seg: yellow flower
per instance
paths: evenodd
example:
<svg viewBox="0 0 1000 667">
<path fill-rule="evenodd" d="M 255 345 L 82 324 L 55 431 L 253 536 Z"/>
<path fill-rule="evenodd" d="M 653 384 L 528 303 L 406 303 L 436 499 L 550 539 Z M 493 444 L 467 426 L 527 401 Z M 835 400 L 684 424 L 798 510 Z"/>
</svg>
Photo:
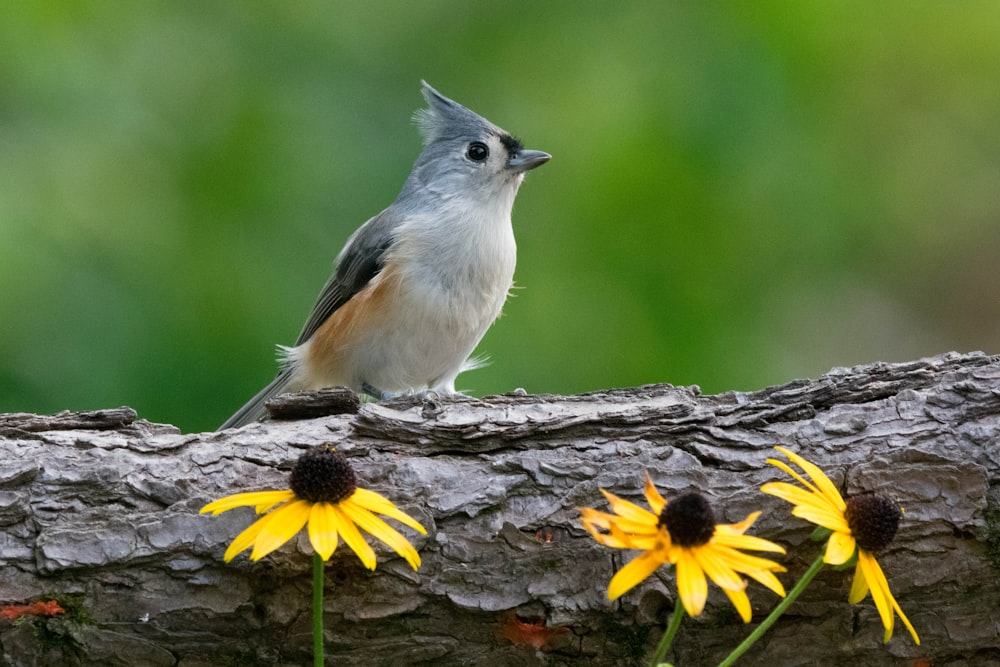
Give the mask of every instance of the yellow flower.
<svg viewBox="0 0 1000 667">
<path fill-rule="evenodd" d="M 375 569 L 377 557 L 358 529 L 366 531 L 389 546 L 400 555 L 416 570 L 420 564 L 420 557 L 411 544 L 398 532 L 375 514 L 380 514 L 394 519 L 426 535 L 424 527 L 378 493 L 357 486 L 354 472 L 343 455 L 326 446 L 311 448 L 299 458 L 292 471 L 288 490 L 241 493 L 225 497 L 208 504 L 200 512 L 216 514 L 238 507 L 253 506 L 262 517 L 236 537 L 225 553 L 224 558 L 227 563 L 238 554 L 252 546 L 251 560 L 259 560 L 287 542 L 307 525 L 310 543 L 323 560 L 328 560 L 338 545 L 338 536 L 354 551 L 368 569 Z"/>
<path fill-rule="evenodd" d="M 652 512 L 601 489 L 615 513 L 610 514 L 587 508 L 580 508 L 583 526 L 599 543 L 616 548 L 638 549 L 644 552 L 624 566 L 609 582 L 608 599 L 616 599 L 642 581 L 663 564 L 675 564 L 678 593 L 689 616 L 698 616 L 703 610 L 707 596 L 707 576 L 724 591 L 745 622 L 751 620 L 751 607 L 745 591 L 746 583 L 741 574 L 749 576 L 781 596 L 785 595 L 784 587 L 772 573 L 786 570 L 782 566 L 768 559 L 742 553 L 740 549 L 784 553 L 784 548 L 761 538 L 743 535 L 761 513 L 756 511 L 738 524 L 716 524 L 710 507 L 704 497 L 695 493 L 683 494 L 668 503 L 657 491 L 647 473 L 644 494 Z"/>
<path fill-rule="evenodd" d="M 818 467 L 796 454 L 782 447 L 775 448 L 801 469 L 809 479 L 802 476 L 781 460 L 771 459 L 766 461 L 792 476 L 802 487 L 783 482 L 771 482 L 762 486 L 760 491 L 776 496 L 793 504 L 792 514 L 831 531 L 824 555 L 824 561 L 832 566 L 847 563 L 857 552 L 857 564 L 849 598 L 851 604 L 859 603 L 870 592 L 885 629 L 884 641 L 888 642 L 892 635 L 895 611 L 919 646 L 920 641 L 916 632 L 891 593 L 885 576 L 873 553 L 887 546 L 894 536 L 901 516 L 898 506 L 886 497 L 874 494 L 862 494 L 845 500 L 831 481 Z"/>
</svg>

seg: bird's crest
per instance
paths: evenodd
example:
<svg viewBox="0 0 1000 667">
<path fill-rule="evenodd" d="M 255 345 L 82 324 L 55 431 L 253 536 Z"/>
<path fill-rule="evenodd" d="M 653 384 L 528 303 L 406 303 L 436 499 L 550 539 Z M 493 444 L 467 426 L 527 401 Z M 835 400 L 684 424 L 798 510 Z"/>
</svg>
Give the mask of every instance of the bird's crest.
<svg viewBox="0 0 1000 667">
<path fill-rule="evenodd" d="M 462 136 L 480 136 L 485 132 L 503 132 L 489 121 L 458 103 L 444 96 L 426 82 L 422 80 L 422 93 L 429 107 L 418 111 L 413 115 L 425 145 L 429 144 L 438 139 Z"/>
</svg>

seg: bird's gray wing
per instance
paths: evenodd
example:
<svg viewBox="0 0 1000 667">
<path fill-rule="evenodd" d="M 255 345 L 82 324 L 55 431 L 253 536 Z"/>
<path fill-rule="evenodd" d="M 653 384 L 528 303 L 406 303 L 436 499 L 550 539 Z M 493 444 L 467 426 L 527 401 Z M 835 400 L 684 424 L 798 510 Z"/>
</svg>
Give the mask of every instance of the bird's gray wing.
<svg viewBox="0 0 1000 667">
<path fill-rule="evenodd" d="M 337 259 L 336 267 L 320 293 L 314 306 L 296 341 L 297 346 L 307 341 L 326 320 L 374 278 L 383 268 L 387 253 L 394 240 L 394 232 L 401 222 L 401 216 L 390 207 L 370 219 L 350 237 Z"/>
</svg>

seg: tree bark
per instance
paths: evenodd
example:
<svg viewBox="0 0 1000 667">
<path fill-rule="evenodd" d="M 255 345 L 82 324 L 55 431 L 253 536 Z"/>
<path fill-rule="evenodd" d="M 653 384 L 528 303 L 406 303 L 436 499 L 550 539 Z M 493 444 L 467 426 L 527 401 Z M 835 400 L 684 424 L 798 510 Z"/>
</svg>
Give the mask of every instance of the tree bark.
<svg viewBox="0 0 1000 667">
<path fill-rule="evenodd" d="M 221 560 L 227 544 L 255 518 L 248 508 L 210 517 L 197 512 L 208 501 L 242 491 L 287 488 L 287 472 L 304 448 L 331 442 L 354 464 L 361 485 L 384 494 L 429 529 L 426 537 L 401 527 L 424 559 L 419 572 L 378 544 L 379 567 L 370 573 L 342 543 L 327 566 L 325 629 L 329 665 L 645 665 L 674 605 L 675 581 L 666 567 L 612 604 L 606 598 L 607 581 L 634 553 L 602 547 L 580 528 L 577 507 L 607 508 L 600 487 L 640 504 L 644 470 L 666 497 L 693 488 L 708 496 L 720 522 L 734 522 L 759 509 L 764 513 L 749 532 L 786 546 L 784 583 L 788 589 L 820 552 L 809 523 L 791 516 L 789 504 L 758 492 L 762 484 L 785 475 L 765 462 L 779 444 L 819 465 L 848 494 L 874 490 L 898 499 L 906 512 L 896 539 L 879 557 L 893 593 L 921 636 L 917 647 L 899 622 L 888 645 L 871 598 L 852 606 L 847 600 L 852 572 L 827 568 L 740 665 L 1000 665 L 1000 509 L 1000 357 L 953 353 L 908 363 L 863 365 L 755 392 L 702 396 L 697 388 L 656 385 L 570 396 L 510 394 L 485 398 L 400 399 L 322 418 L 270 421 L 220 433 L 186 434 L 138 419 L 129 408 L 87 413 L 0 416 L 0 605 L 0 665 L 310 665 L 310 548 L 303 535 L 257 563 L 242 555 L 228 565 Z M 670 659 L 676 665 L 716 665 L 778 602 L 777 596 L 751 581 L 754 622 L 745 626 L 714 584 L 703 615 L 683 622 Z M 54 599 L 66 612 L 3 620 L 4 608 Z"/>
</svg>

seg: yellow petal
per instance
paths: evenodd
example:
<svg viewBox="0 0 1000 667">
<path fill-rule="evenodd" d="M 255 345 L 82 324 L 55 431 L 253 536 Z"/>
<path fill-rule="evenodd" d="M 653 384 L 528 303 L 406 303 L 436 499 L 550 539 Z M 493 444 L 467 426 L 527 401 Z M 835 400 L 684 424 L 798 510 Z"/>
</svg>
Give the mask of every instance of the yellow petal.
<svg viewBox="0 0 1000 667">
<path fill-rule="evenodd" d="M 846 509 L 846 503 L 835 486 L 819 467 L 811 463 L 802 457 L 789 450 L 779 446 L 775 448 L 783 453 L 806 473 L 819 488 L 824 496 L 834 503 L 841 512 Z"/>
<path fill-rule="evenodd" d="M 581 523 L 588 524 L 596 528 L 602 528 L 606 530 L 610 528 L 611 522 L 615 517 L 604 512 L 590 508 L 577 508 L 581 515 Z"/>
<path fill-rule="evenodd" d="M 211 513 L 215 515 L 237 507 L 246 506 L 256 506 L 266 503 L 273 505 L 294 498 L 294 493 L 290 490 L 250 492 L 230 495 L 207 504 L 201 509 L 199 513 Z"/>
<path fill-rule="evenodd" d="M 722 553 L 708 545 L 689 549 L 703 572 L 717 585 L 721 588 L 729 590 L 741 590 L 745 588 L 746 582 L 730 567 Z"/>
<path fill-rule="evenodd" d="M 732 524 L 716 524 L 716 534 L 723 533 L 730 535 L 743 535 L 752 525 L 761 514 L 760 510 L 749 514 L 743 521 Z"/>
<path fill-rule="evenodd" d="M 376 492 L 359 487 L 349 499 L 371 511 L 394 519 L 416 530 L 422 534 L 426 534 L 426 530 L 419 522 L 400 510 L 390 501 Z"/>
<path fill-rule="evenodd" d="M 287 542 L 299 532 L 306 524 L 309 517 L 311 503 L 300 499 L 287 504 L 269 513 L 261 520 L 262 524 L 260 531 L 254 543 L 254 548 L 250 555 L 251 560 L 259 560 Z"/>
<path fill-rule="evenodd" d="M 660 530 L 658 525 L 640 521 L 636 521 L 628 518 L 618 517 L 613 517 L 610 522 L 622 532 L 632 535 L 648 535 L 646 536 L 656 535 Z"/>
<path fill-rule="evenodd" d="M 884 641 L 888 642 L 891 637 L 894 625 L 894 617 L 892 607 L 887 598 L 888 586 L 881 570 L 876 560 L 867 553 L 862 551 L 859 555 L 857 568 L 864 576 L 869 585 L 871 595 L 882 621 L 885 630 Z"/>
<path fill-rule="evenodd" d="M 619 532 L 606 533 L 602 533 L 596 530 L 591 530 L 585 522 L 584 527 L 588 529 L 592 536 L 598 543 L 608 547 L 624 549 L 631 548 L 631 541 L 623 534 Z"/>
<path fill-rule="evenodd" d="M 631 520 L 647 524 L 655 525 L 658 520 L 657 516 L 646 510 L 631 502 L 620 498 L 611 493 L 601 489 L 602 494 L 606 497 L 614 512 L 620 516 Z"/>
<path fill-rule="evenodd" d="M 837 509 L 822 495 L 814 492 L 786 482 L 770 482 L 761 486 L 761 492 L 776 496 L 796 506 L 803 505 L 807 505 L 820 508 L 829 507 L 833 512 Z"/>
<path fill-rule="evenodd" d="M 581 524 L 592 536 L 597 542 L 606 546 L 617 548 L 627 548 L 629 544 L 627 538 L 619 531 L 615 531 L 609 534 L 600 530 L 611 531 L 614 516 L 588 508 L 579 508 L 581 515 Z"/>
<path fill-rule="evenodd" d="M 581 514 L 582 520 L 595 526 L 606 530 L 610 530 L 612 526 L 616 526 L 620 531 L 632 534 L 653 535 L 657 534 L 660 530 L 658 525 L 635 521 L 589 508 L 577 508 Z"/>
<path fill-rule="evenodd" d="M 869 586 L 864 574 L 864 570 L 860 567 L 856 567 L 848 600 L 852 604 L 856 604 L 862 601 L 867 595 L 869 591 Z M 859 560 L 861 555 L 859 552 Z"/>
<path fill-rule="evenodd" d="M 919 638 L 912 625 L 901 609 L 890 591 L 887 580 L 879 564 L 873 555 L 863 550 L 859 550 L 858 569 L 863 571 L 870 587 L 870 591 L 885 628 L 884 642 L 888 642 L 892 634 L 894 622 L 893 611 L 897 614 L 907 628 L 916 644 L 920 644 Z"/>
<path fill-rule="evenodd" d="M 653 513 L 658 516 L 662 513 L 663 508 L 666 504 L 666 500 L 662 496 L 655 487 L 647 471 L 645 472 L 645 480 L 644 495 L 651 508 Z"/>
<path fill-rule="evenodd" d="M 690 617 L 698 616 L 703 610 L 707 596 L 707 583 L 704 573 L 696 560 L 689 550 L 684 548 L 679 548 L 676 563 L 676 574 L 678 591 L 685 609 Z"/>
<path fill-rule="evenodd" d="M 602 533 L 595 531 L 590 531 L 593 538 L 600 544 L 613 548 L 618 548 L 622 549 L 631 548 L 629 540 L 623 538 L 619 535 Z M 585 528 L 587 527 L 585 523 Z"/>
<path fill-rule="evenodd" d="M 627 548 L 645 551 L 656 550 L 661 550 L 666 551 L 663 546 L 663 538 L 659 535 L 644 536 L 630 535 L 627 539 Z"/>
<path fill-rule="evenodd" d="M 419 555 L 413 546 L 397 531 L 382 520 L 361 506 L 349 499 L 340 503 L 340 508 L 353 520 L 356 525 L 389 546 L 409 563 L 414 570 L 418 569 L 421 561 Z"/>
<path fill-rule="evenodd" d="M 224 561 L 228 563 L 238 554 L 252 546 L 260 532 L 263 525 L 270 517 L 266 516 L 258 519 L 236 537 L 227 549 L 224 555 Z"/>
<path fill-rule="evenodd" d="M 798 505 L 811 495 L 810 491 L 786 482 L 768 482 L 761 486 L 761 492 L 778 497 L 794 505 Z"/>
<path fill-rule="evenodd" d="M 821 495 L 821 490 L 784 462 L 777 459 L 768 458 L 765 462 L 776 467 L 777 467 L 800 483 L 810 492 Z"/>
<path fill-rule="evenodd" d="M 632 512 L 626 517 L 604 513 L 590 508 L 578 508 L 581 514 L 581 522 L 584 527 L 599 543 L 616 548 L 646 548 L 633 545 L 636 539 L 640 540 L 643 544 L 648 544 L 650 540 L 660 539 L 662 531 L 656 523 L 655 516 L 638 507 L 632 506 L 647 515 L 638 520 L 634 519 Z M 628 502 L 615 498 L 617 502 Z"/>
<path fill-rule="evenodd" d="M 716 534 L 712 537 L 711 542 L 716 545 L 729 547 L 737 549 L 746 549 L 758 551 L 765 551 L 784 554 L 786 553 L 784 548 L 777 544 L 758 537 L 739 534 L 729 534 L 721 529 L 723 525 L 716 525 Z"/>
<path fill-rule="evenodd" d="M 660 540 L 660 531 L 652 534 L 641 535 L 637 535 L 633 533 L 628 533 L 620 529 L 618 523 L 613 523 L 610 527 L 610 536 L 612 540 L 623 545 L 627 548 L 638 549 L 643 549 L 638 544 L 645 544 L 652 540 L 656 543 Z"/>
<path fill-rule="evenodd" d="M 886 591 L 890 601 L 892 604 L 895 611 L 910 633 L 916 645 L 920 645 L 920 639 L 911 623 L 901 609 L 896 601 L 887 588 Z"/>
<path fill-rule="evenodd" d="M 723 588 L 722 590 L 727 596 L 740 615 L 744 623 L 749 623 L 752 617 L 752 612 L 749 600 L 744 590 L 730 590 Z"/>
<path fill-rule="evenodd" d="M 795 505 L 806 503 L 820 505 L 824 505 L 830 502 L 821 495 L 814 491 L 786 482 L 769 482 L 761 486 L 761 491 L 781 498 Z"/>
<path fill-rule="evenodd" d="M 829 538 L 823 561 L 832 565 L 840 565 L 848 561 L 854 554 L 856 547 L 856 540 L 850 533 L 834 532 Z"/>
<path fill-rule="evenodd" d="M 258 514 L 264 514 L 272 510 L 290 500 L 295 498 L 294 493 L 292 495 L 281 499 L 270 500 L 259 503 L 255 506 L 255 512 Z"/>
<path fill-rule="evenodd" d="M 849 528 L 842 510 L 838 508 L 826 497 L 783 482 L 772 482 L 762 486 L 761 491 L 780 498 L 795 505 L 793 515 L 801 517 L 835 531 L 848 532 Z"/>
<path fill-rule="evenodd" d="M 714 550 L 719 557 L 724 559 L 728 566 L 736 572 L 747 573 L 755 571 L 783 571 L 786 569 L 779 564 L 769 559 L 747 554 L 735 549 L 728 547 L 723 547 L 715 545 Z"/>
<path fill-rule="evenodd" d="M 792 509 L 792 515 L 805 519 L 813 523 L 828 529 L 833 532 L 850 533 L 850 528 L 846 519 L 842 513 L 834 511 L 826 507 L 818 508 L 808 505 L 798 505 Z"/>
<path fill-rule="evenodd" d="M 610 600 L 615 600 L 648 577 L 663 563 L 654 552 L 645 552 L 621 568 L 612 578 L 610 582 L 607 595 Z"/>
<path fill-rule="evenodd" d="M 786 595 L 784 587 L 771 570 L 757 569 L 755 570 L 749 570 L 745 571 L 746 575 L 752 578 L 761 584 L 765 586 L 775 593 L 783 597 Z M 776 571 L 785 571 L 785 567 L 781 567 Z"/>
<path fill-rule="evenodd" d="M 308 521 L 308 535 L 314 550 L 325 561 L 329 559 L 334 552 L 338 544 L 338 536 L 331 503 L 325 502 L 319 502 L 312 505 Z"/>
<path fill-rule="evenodd" d="M 339 504 L 333 506 L 333 516 L 337 531 L 346 544 L 354 551 L 365 566 L 370 570 L 374 570 L 376 566 L 376 557 L 374 551 L 366 542 L 349 515 L 345 513 Z"/>
</svg>

